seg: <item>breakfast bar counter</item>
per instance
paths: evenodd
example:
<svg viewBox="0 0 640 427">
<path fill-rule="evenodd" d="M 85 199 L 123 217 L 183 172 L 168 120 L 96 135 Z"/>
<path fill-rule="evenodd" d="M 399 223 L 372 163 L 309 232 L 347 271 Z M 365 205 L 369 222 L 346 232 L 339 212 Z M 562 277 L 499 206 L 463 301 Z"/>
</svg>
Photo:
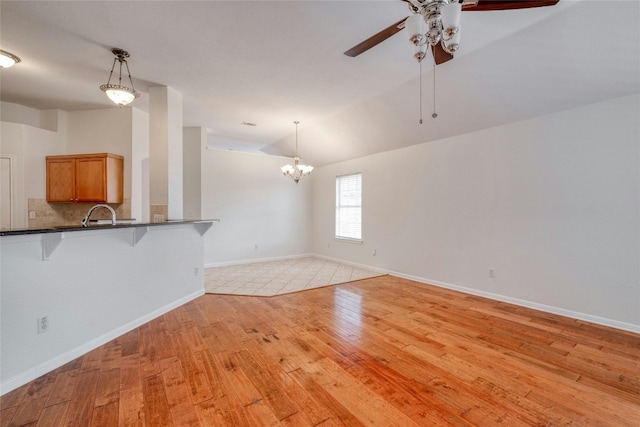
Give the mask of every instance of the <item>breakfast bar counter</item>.
<svg viewBox="0 0 640 427">
<path fill-rule="evenodd" d="M 0 360 L 0 394 L 4 394 L 181 305 L 204 294 L 204 235 L 216 220 L 183 220 L 157 223 L 129 223 L 113 225 L 69 226 L 38 229 L 0 230 L 0 346 L 2 353 Z"/>
<path fill-rule="evenodd" d="M 161 222 L 147 223 L 149 222 L 137 222 L 117 223 L 116 225 L 106 224 L 98 224 L 85 227 L 80 224 L 76 225 L 65 225 L 42 228 L 26 228 L 4 229 L 0 229 L 0 236 L 20 235 L 31 234 L 55 233 L 77 231 L 87 231 L 99 229 L 117 229 L 128 228 L 151 227 L 171 225 L 182 224 L 208 224 L 209 228 L 213 222 L 219 222 L 219 219 L 207 219 L 203 220 L 195 219 L 184 219 L 180 220 L 172 220 Z"/>
</svg>

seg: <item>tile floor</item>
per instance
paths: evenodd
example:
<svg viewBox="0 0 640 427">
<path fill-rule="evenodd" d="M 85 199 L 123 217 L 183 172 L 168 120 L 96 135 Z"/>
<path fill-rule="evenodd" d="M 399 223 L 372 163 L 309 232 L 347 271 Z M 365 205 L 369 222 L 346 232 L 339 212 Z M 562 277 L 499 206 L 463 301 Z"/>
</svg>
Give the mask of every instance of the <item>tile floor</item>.
<svg viewBox="0 0 640 427">
<path fill-rule="evenodd" d="M 218 267 L 214 267 L 205 269 L 205 291 L 208 293 L 262 296 L 273 296 L 368 278 L 383 275 L 380 273 L 322 259 L 313 257 L 306 257 L 293 259 Z"/>
</svg>

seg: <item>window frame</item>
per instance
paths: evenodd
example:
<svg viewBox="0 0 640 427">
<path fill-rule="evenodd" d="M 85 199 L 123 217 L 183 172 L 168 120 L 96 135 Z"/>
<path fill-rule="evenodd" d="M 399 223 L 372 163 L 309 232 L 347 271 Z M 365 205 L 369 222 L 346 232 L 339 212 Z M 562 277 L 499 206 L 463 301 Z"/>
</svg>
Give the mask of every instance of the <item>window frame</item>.
<svg viewBox="0 0 640 427">
<path fill-rule="evenodd" d="M 335 241 L 359 244 L 363 244 L 362 231 L 362 213 L 363 205 L 362 201 L 363 197 L 363 176 L 362 172 L 356 172 L 336 176 L 335 185 L 335 201 L 334 224 L 334 237 Z M 356 207 L 360 209 L 359 222 L 359 237 L 342 236 L 338 234 L 339 216 L 339 210 L 347 207 L 352 208 Z M 348 206 L 340 204 L 340 187 L 341 179 L 354 176 L 359 176 L 359 205 L 352 205 Z"/>
</svg>

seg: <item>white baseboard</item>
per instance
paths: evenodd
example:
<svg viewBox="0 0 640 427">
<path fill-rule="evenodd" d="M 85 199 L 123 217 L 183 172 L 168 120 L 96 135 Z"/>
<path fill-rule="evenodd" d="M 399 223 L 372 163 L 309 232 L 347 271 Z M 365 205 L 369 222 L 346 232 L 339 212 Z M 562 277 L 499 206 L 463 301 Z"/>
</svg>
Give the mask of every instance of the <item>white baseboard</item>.
<svg viewBox="0 0 640 427">
<path fill-rule="evenodd" d="M 246 264 L 257 262 L 272 261 L 308 257 L 314 257 L 376 272 L 383 274 L 387 274 L 423 283 L 457 291 L 517 305 L 571 318 L 631 332 L 640 333 L 640 325 L 633 324 L 580 312 L 578 312 L 557 307 L 516 298 L 443 282 L 439 281 L 388 270 L 376 267 L 352 262 L 317 254 L 303 254 L 303 255 L 247 260 L 228 263 L 210 264 L 205 267 L 211 267 Z"/>
<path fill-rule="evenodd" d="M 354 267 L 372 271 L 383 274 L 390 274 L 388 270 L 383 269 L 376 267 L 365 265 L 330 257 L 327 256 L 314 254 L 313 257 L 342 264 L 347 265 Z"/>
<path fill-rule="evenodd" d="M 176 308 L 194 299 L 204 295 L 204 289 L 192 293 L 128 323 L 117 328 L 63 354 L 11 378 L 0 384 L 0 396 L 13 390 L 33 380 L 66 364 L 100 346 Z"/>
<path fill-rule="evenodd" d="M 397 272 L 389 271 L 388 274 L 399 277 L 427 284 L 487 298 L 554 314 L 618 329 L 636 333 L 640 333 L 640 325 L 637 325 L 616 320 L 583 313 L 543 304 L 502 295 L 478 290 L 435 280 L 432 280 Z"/>
<path fill-rule="evenodd" d="M 216 263 L 208 263 L 203 266 L 206 268 L 219 267 L 239 265 L 256 263 L 277 261 L 310 257 L 315 256 L 309 252 L 305 254 L 293 255 L 274 257 L 249 259 L 233 261 L 228 261 Z"/>
</svg>

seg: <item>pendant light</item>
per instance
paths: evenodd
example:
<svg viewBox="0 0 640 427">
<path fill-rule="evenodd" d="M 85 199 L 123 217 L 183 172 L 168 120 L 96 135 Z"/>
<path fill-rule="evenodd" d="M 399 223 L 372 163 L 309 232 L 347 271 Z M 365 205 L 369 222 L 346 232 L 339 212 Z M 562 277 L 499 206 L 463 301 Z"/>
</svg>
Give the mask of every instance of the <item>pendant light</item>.
<svg viewBox="0 0 640 427">
<path fill-rule="evenodd" d="M 0 69 L 3 69 L 8 68 L 21 61 L 19 57 L 9 52 L 2 50 L 0 50 Z"/>
<path fill-rule="evenodd" d="M 140 93 L 135 90 L 133 84 L 127 61 L 130 55 L 126 50 L 115 48 L 111 50 L 115 56 L 109 78 L 107 83 L 99 87 L 115 104 L 121 106 L 127 105 L 140 96 Z M 125 64 L 131 86 L 130 88 L 122 85 L 122 65 Z M 112 84 L 111 80 L 116 63 L 119 62 L 119 71 L 118 84 Z"/>
</svg>

